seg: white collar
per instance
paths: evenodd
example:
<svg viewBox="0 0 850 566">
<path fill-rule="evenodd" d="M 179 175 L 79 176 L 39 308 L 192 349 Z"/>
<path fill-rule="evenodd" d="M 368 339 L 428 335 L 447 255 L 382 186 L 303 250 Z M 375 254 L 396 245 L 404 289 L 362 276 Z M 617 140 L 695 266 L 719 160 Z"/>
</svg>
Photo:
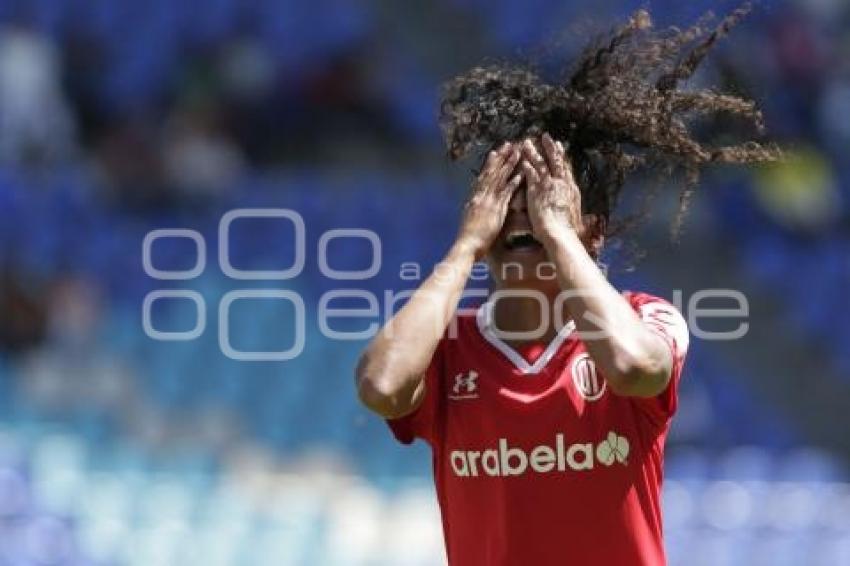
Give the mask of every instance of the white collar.
<svg viewBox="0 0 850 566">
<path fill-rule="evenodd" d="M 557 352 L 565 340 L 575 329 L 575 324 L 572 320 L 564 325 L 539 357 L 531 364 L 521 355 L 499 337 L 496 331 L 493 314 L 494 303 L 487 301 L 479 308 L 476 317 L 477 325 L 483 337 L 509 360 L 524 374 L 530 375 L 537 374 L 543 369 Z"/>
</svg>

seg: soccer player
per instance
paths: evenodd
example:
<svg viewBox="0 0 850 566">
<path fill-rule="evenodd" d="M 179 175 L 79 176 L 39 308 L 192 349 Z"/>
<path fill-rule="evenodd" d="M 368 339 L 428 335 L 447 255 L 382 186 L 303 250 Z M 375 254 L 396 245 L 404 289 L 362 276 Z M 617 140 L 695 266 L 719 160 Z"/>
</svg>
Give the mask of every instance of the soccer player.
<svg viewBox="0 0 850 566">
<path fill-rule="evenodd" d="M 755 162 L 776 159 L 779 150 L 753 141 L 715 148 L 693 138 L 688 117 L 724 111 L 760 126 L 761 116 L 750 101 L 709 91 L 685 92 L 677 86 L 691 75 L 709 48 L 744 15 L 739 9 L 710 31 L 702 22 L 685 31 L 654 32 L 644 11 L 583 55 L 567 84 L 547 84 L 530 70 L 505 66 L 474 69 L 448 83 L 441 110 L 451 155 L 458 159 L 476 147 L 492 147 L 473 186 L 457 237 L 441 264 L 365 349 L 355 374 L 362 403 L 386 419 L 397 439 L 406 444 L 419 437 L 430 445 L 448 560 L 452 566 L 664 565 L 660 496 L 665 438 L 677 405 L 677 390 L 688 345 L 688 330 L 680 314 L 666 301 L 644 293 L 616 291 L 597 263 L 611 225 L 612 213 L 626 176 L 643 166 L 686 172 L 685 196 L 694 187 L 700 166 L 713 162 Z M 488 300 L 473 313 L 455 312 L 474 261 L 488 260 L 493 282 Z"/>
</svg>

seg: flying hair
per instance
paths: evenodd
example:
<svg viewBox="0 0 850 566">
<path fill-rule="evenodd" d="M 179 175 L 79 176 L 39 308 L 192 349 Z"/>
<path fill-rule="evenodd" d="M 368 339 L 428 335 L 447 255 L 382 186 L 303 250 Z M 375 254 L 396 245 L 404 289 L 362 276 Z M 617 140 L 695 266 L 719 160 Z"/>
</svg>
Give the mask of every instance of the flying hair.
<svg viewBox="0 0 850 566">
<path fill-rule="evenodd" d="M 752 100 L 710 89 L 690 90 L 683 88 L 718 41 L 729 33 L 752 9 L 747 2 L 724 18 L 713 28 L 709 26 L 714 16 L 708 13 L 687 29 L 655 29 L 648 11 L 639 9 L 625 24 L 596 39 L 582 52 L 566 81 L 549 83 L 528 65 L 504 64 L 476 67 L 448 81 L 444 86 L 439 116 L 450 158 L 456 160 L 505 141 L 540 135 L 545 131 L 564 144 L 581 191 L 584 212 L 612 216 L 628 176 L 641 170 L 683 175 L 679 190 L 679 209 L 671 225 L 674 238 L 678 233 L 692 194 L 698 184 L 701 171 L 709 164 L 754 164 L 779 160 L 783 154 L 775 144 L 762 141 L 765 130 L 763 115 Z M 727 145 L 713 145 L 696 139 L 695 124 L 700 118 L 714 118 L 723 115 L 736 117 L 750 126 L 752 137 Z M 609 222 L 609 235 L 617 230 L 617 224 Z"/>
</svg>

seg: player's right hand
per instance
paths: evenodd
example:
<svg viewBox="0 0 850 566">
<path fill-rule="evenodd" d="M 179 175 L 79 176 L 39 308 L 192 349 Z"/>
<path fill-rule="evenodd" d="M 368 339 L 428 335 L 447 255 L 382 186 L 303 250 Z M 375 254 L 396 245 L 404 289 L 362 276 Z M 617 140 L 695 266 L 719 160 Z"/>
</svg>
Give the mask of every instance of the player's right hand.
<svg viewBox="0 0 850 566">
<path fill-rule="evenodd" d="M 514 172 L 521 155 L 520 147 L 508 141 L 497 150 L 490 151 L 484 166 L 473 185 L 471 195 L 466 204 L 458 239 L 472 246 L 476 260 L 483 258 L 500 232 L 506 218 L 511 197 L 522 181 L 522 175 Z"/>
</svg>

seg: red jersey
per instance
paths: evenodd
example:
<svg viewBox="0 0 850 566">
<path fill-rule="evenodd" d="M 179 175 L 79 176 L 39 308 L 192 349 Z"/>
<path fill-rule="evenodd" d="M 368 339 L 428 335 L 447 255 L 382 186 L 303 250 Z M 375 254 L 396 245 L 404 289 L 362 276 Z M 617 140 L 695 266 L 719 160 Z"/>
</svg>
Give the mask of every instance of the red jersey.
<svg viewBox="0 0 850 566">
<path fill-rule="evenodd" d="M 426 440 L 432 448 L 434 477 L 441 513 L 448 560 L 452 566 L 664 565 L 660 496 L 664 445 L 671 418 L 676 409 L 677 389 L 688 343 L 687 325 L 671 304 L 647 294 L 626 292 L 626 298 L 648 326 L 668 343 L 674 359 L 671 381 L 665 391 L 653 398 L 621 397 L 611 391 L 570 324 L 531 363 L 505 343 L 493 331 L 491 303 L 482 304 L 475 315 L 457 316 L 457 337 L 443 336 L 427 372 L 425 400 L 414 413 L 388 423 L 399 441 L 410 444 L 416 437 Z"/>
</svg>

